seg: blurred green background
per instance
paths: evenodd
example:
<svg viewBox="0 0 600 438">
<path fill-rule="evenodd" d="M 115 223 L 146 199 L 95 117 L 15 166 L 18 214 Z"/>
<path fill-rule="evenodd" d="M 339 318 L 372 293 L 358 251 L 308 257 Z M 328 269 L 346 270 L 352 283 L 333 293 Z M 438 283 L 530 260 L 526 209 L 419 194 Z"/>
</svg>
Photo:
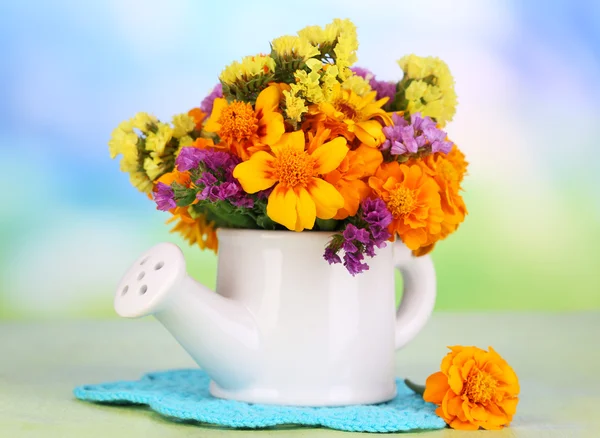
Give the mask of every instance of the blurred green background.
<svg viewBox="0 0 600 438">
<path fill-rule="evenodd" d="M 192 274 L 209 285 L 214 284 L 216 256 L 188 247 L 162 223 L 168 217 L 129 185 L 126 177 L 108 157 L 107 144 L 112 128 L 138 111 L 147 111 L 163 119 L 197 106 L 215 83 L 223 66 L 245 55 L 269 51 L 268 41 L 311 24 L 325 24 L 335 17 L 349 17 L 357 24 L 360 44 L 358 65 L 371 69 L 382 79 L 400 79 L 400 70 L 394 62 L 405 54 L 436 55 L 447 61 L 455 77 L 459 103 L 457 115 L 446 131 L 467 155 L 470 165 L 464 193 L 470 213 L 458 232 L 439 245 L 433 255 L 439 278 L 437 310 L 469 310 L 532 309 L 550 311 L 600 308 L 600 168 L 596 135 L 600 120 L 600 3 L 573 1 L 364 1 L 245 2 L 145 1 L 12 1 L 0 3 L 0 47 L 3 59 L 0 74 L 0 184 L 0 319 L 113 318 L 112 297 L 116 282 L 139 253 L 160 240 L 184 245 Z"/>
</svg>

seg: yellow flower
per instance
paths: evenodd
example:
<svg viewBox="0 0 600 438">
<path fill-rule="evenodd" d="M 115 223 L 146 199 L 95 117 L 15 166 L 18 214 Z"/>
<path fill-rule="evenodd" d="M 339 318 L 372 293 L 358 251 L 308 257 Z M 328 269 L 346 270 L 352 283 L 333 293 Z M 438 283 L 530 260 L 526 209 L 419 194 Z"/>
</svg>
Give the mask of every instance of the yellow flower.
<svg viewBox="0 0 600 438">
<path fill-rule="evenodd" d="M 344 80 L 351 76 L 353 72 L 348 68 L 351 66 L 357 61 L 356 51 L 358 50 L 358 43 L 356 27 L 351 21 L 347 19 L 343 20 L 339 19 L 335 19 L 331 26 L 336 26 L 338 34 L 337 43 L 334 49 L 334 52 L 336 56 L 336 65 L 339 70 L 339 75 L 340 79 Z"/>
<path fill-rule="evenodd" d="M 383 127 L 392 124 L 391 117 L 381 107 L 387 102 L 388 98 L 381 99 L 376 101 L 376 92 L 371 92 L 362 97 L 350 90 L 341 89 L 340 84 L 335 84 L 332 102 L 324 102 L 318 105 L 311 106 L 310 113 L 313 117 L 311 123 L 315 124 L 320 128 L 331 129 L 333 135 L 342 135 L 349 141 L 353 141 L 355 137 L 368 146 L 377 147 L 385 141 L 385 136 L 383 132 Z"/>
<path fill-rule="evenodd" d="M 289 59 L 301 59 L 305 61 L 320 54 L 319 49 L 311 44 L 307 39 L 296 36 L 288 36 L 286 35 L 273 40 L 271 43 L 272 49 L 279 57 Z"/>
<path fill-rule="evenodd" d="M 275 61 L 269 56 L 257 55 L 255 56 L 248 56 L 242 59 L 241 63 L 236 61 L 232 63 L 223 70 L 219 78 L 223 84 L 232 85 L 239 81 L 246 82 L 254 77 L 274 72 L 275 68 Z"/>
<path fill-rule="evenodd" d="M 158 157 L 151 157 L 149 156 L 144 159 L 143 167 L 146 174 L 151 181 L 154 181 L 158 177 L 167 171 L 168 169 L 164 162 Z"/>
<path fill-rule="evenodd" d="M 296 95 L 300 95 L 309 102 L 316 103 L 321 103 L 324 99 L 323 92 L 320 85 L 321 75 L 316 71 L 312 71 L 309 73 L 303 70 L 297 70 L 294 75 L 296 82 L 295 84 L 291 84 L 291 90 Z"/>
<path fill-rule="evenodd" d="M 335 64 L 338 69 L 337 74 L 342 81 L 346 79 L 353 74 L 348 68 L 357 61 L 356 52 L 358 48 L 358 42 L 356 30 L 356 26 L 348 19 L 335 19 L 323 28 L 319 26 L 308 26 L 298 32 L 298 34 L 301 38 L 305 39 L 318 48 L 321 54 L 332 53 L 336 58 Z"/>
<path fill-rule="evenodd" d="M 516 411 L 520 389 L 518 378 L 514 371 L 498 353 L 490 347 L 489 352 L 475 347 L 453 346 L 441 362 L 441 371 L 429 376 L 423 396 L 424 400 L 438 405 L 436 412 L 451 428 L 463 430 L 476 430 L 481 428 L 488 430 L 498 430 L 509 424 Z"/>
<path fill-rule="evenodd" d="M 108 143 L 110 156 L 113 160 L 119 154 L 123 153 L 123 150 L 136 146 L 138 141 L 138 136 L 133 130 L 133 124 L 129 119 L 120 123 L 112 132 L 111 138 Z"/>
<path fill-rule="evenodd" d="M 132 185 L 140 191 L 144 193 L 150 193 L 153 187 L 153 183 L 144 172 L 131 172 L 130 175 L 130 181 Z"/>
<path fill-rule="evenodd" d="M 363 96 L 372 91 L 369 81 L 368 81 L 360 76 L 354 74 L 347 78 L 342 84 L 342 88 L 346 90 L 350 90 L 359 96 Z"/>
<path fill-rule="evenodd" d="M 332 101 L 336 93 L 337 88 L 339 83 L 337 78 L 339 73 L 338 67 L 334 65 L 327 65 L 325 69 L 324 73 L 321 79 L 324 101 L 328 102 Z"/>
<path fill-rule="evenodd" d="M 267 214 L 274 221 L 283 225 L 291 230 L 300 231 L 313 228 L 316 218 L 331 219 L 344 204 L 344 198 L 331 184 L 323 180 L 320 176 L 336 169 L 348 152 L 346 140 L 340 137 L 323 144 L 315 145 L 310 153 L 306 151 L 306 144 L 303 130 L 282 135 L 280 142 L 272 146 L 270 152 L 262 151 L 257 152 L 247 161 L 237 165 L 233 173 L 247 193 L 254 193 L 275 186 L 268 199 Z"/>
<path fill-rule="evenodd" d="M 138 112 L 134 117 L 132 121 L 133 127 L 140 130 L 141 132 L 146 133 L 148 132 L 151 126 L 155 125 L 158 121 L 155 117 L 144 112 Z"/>
<path fill-rule="evenodd" d="M 398 108 L 398 110 L 414 113 L 419 112 L 424 116 L 431 116 L 442 127 L 453 118 L 456 110 L 457 98 L 454 88 L 454 80 L 446 63 L 436 57 L 420 57 L 413 54 L 401 58 L 398 62 L 405 75 L 401 84 L 408 84 L 405 89 L 406 108 Z"/>
<path fill-rule="evenodd" d="M 307 40 L 312 44 L 316 46 L 321 46 L 332 45 L 335 41 L 338 35 L 338 29 L 334 26 L 328 25 L 324 28 L 315 24 L 314 26 L 308 26 L 297 32 L 300 37 Z"/>
<path fill-rule="evenodd" d="M 153 155 L 159 157 L 163 155 L 166 146 L 172 138 L 173 134 L 173 130 L 170 125 L 158 121 L 157 126 L 157 132 L 149 132 L 146 138 L 145 147 L 146 151 L 150 151 Z"/>
<path fill-rule="evenodd" d="M 263 90 L 258 96 L 254 109 L 250 103 L 235 100 L 229 104 L 225 98 L 215 99 L 211 116 L 205 126 L 205 131 L 217 133 L 223 142 L 229 145 L 231 151 L 243 160 L 247 160 L 251 154 L 277 142 L 285 131 L 283 117 L 278 111 L 281 91 L 278 86 L 272 85 Z"/>
<path fill-rule="evenodd" d="M 308 108 L 306 104 L 305 100 L 297 96 L 290 91 L 284 89 L 283 93 L 285 100 L 286 112 L 287 118 L 296 123 L 300 122 L 303 114 L 308 112 Z"/>
<path fill-rule="evenodd" d="M 173 137 L 178 138 L 184 137 L 195 129 L 196 125 L 196 121 L 194 117 L 186 113 L 182 113 L 174 116 L 172 120 L 173 125 L 173 129 L 172 133 Z"/>
<path fill-rule="evenodd" d="M 179 141 L 179 150 L 184 147 L 188 147 L 192 145 L 194 142 L 194 140 L 188 135 L 185 136 L 180 138 Z"/>
</svg>

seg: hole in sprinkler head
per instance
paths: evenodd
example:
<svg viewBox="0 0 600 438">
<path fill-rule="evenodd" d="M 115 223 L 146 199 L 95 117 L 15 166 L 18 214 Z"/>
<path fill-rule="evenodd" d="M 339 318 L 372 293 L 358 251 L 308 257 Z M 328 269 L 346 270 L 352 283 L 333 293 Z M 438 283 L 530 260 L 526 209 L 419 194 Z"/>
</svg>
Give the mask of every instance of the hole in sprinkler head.
<svg viewBox="0 0 600 438">
<path fill-rule="evenodd" d="M 140 263 L 140 265 L 144 265 L 149 258 L 150 257 L 145 257 Z"/>
<path fill-rule="evenodd" d="M 148 288 L 147 285 L 142 285 L 139 291 L 139 293 L 142 295 L 146 293 Z"/>
<path fill-rule="evenodd" d="M 122 290 L 121 295 L 125 295 L 128 291 L 128 286 L 125 286 Z"/>
<path fill-rule="evenodd" d="M 162 261 L 161 261 L 157 263 L 154 268 L 155 270 L 159 270 L 164 266 L 164 262 Z"/>
<path fill-rule="evenodd" d="M 137 279 L 138 281 L 144 278 L 145 274 L 145 272 L 143 271 L 139 273 L 137 277 Z"/>
</svg>

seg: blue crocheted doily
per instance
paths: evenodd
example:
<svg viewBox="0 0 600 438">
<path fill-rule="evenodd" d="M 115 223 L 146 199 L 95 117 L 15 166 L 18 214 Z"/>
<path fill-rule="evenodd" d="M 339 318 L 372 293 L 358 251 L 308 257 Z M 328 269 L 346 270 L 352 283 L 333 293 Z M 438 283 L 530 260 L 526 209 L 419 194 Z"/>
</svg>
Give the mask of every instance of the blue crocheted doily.
<svg viewBox="0 0 600 438">
<path fill-rule="evenodd" d="M 398 394 L 394 399 L 383 404 L 340 407 L 296 407 L 254 404 L 220 399 L 211 396 L 208 389 L 210 378 L 201 370 L 173 370 L 147 374 L 138 381 L 123 381 L 77 387 L 73 392 L 78 399 L 87 401 L 116 404 L 145 404 L 158 413 L 175 419 L 188 420 L 235 428 L 261 428 L 287 424 L 311 426 L 322 426 L 339 430 L 361 432 L 393 432 L 444 428 L 446 423 L 434 413 L 435 406 L 425 402 L 401 381 L 397 380 Z"/>
</svg>

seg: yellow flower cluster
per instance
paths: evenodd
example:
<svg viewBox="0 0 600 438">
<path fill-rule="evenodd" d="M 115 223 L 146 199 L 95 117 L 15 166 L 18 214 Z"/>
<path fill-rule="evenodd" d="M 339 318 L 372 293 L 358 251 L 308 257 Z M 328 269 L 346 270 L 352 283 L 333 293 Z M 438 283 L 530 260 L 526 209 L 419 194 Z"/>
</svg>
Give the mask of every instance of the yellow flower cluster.
<svg viewBox="0 0 600 438">
<path fill-rule="evenodd" d="M 308 26 L 298 32 L 299 37 L 305 39 L 310 43 L 318 47 L 321 54 L 325 55 L 331 49 L 335 57 L 335 64 L 338 69 L 338 76 L 342 81 L 353 75 L 349 69 L 357 60 L 356 52 L 358 48 L 358 41 L 356 27 L 349 19 L 334 19 L 334 22 L 328 24 L 323 28 L 319 26 Z"/>
<path fill-rule="evenodd" d="M 123 122 L 113 131 L 109 144 L 109 152 L 112 159 L 121 154 L 120 170 L 130 174 L 130 182 L 143 193 L 150 193 L 155 180 L 172 169 L 176 154 L 181 147 L 192 145 L 194 140 L 190 135 L 196 127 L 195 119 L 186 113 L 173 116 L 173 126 L 159 121 L 155 117 L 143 112 L 139 112 L 131 119 Z"/>
<path fill-rule="evenodd" d="M 372 91 L 369 81 L 360 76 L 354 74 L 354 75 L 350 76 L 341 84 L 343 89 L 351 90 L 356 94 L 360 96 L 364 96 Z"/>
<path fill-rule="evenodd" d="M 310 43 L 307 39 L 296 36 L 283 36 L 276 39 L 271 42 L 272 50 L 280 57 L 287 59 L 301 59 L 306 61 L 317 56 L 321 53 L 318 48 Z"/>
<path fill-rule="evenodd" d="M 269 56 L 257 55 L 244 57 L 241 62 L 234 61 L 223 70 L 219 78 L 223 84 L 232 85 L 239 81 L 248 81 L 254 77 L 265 74 L 272 73 L 275 69 L 275 61 Z"/>
<path fill-rule="evenodd" d="M 405 75 L 402 81 L 405 87 L 406 108 L 400 108 L 410 113 L 420 112 L 424 116 L 428 116 L 434 119 L 442 127 L 453 118 L 456 110 L 457 98 L 454 88 L 454 80 L 446 63 L 438 58 L 434 57 L 420 57 L 413 54 L 401 58 L 398 62 Z"/>
</svg>

